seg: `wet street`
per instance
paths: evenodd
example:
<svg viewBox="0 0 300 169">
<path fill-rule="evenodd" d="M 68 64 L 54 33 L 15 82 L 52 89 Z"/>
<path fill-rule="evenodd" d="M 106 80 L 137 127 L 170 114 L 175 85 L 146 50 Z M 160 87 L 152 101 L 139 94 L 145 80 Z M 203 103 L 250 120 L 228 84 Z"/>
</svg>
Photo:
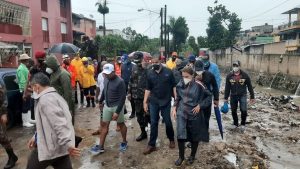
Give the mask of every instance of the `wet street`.
<svg viewBox="0 0 300 169">
<path fill-rule="evenodd" d="M 268 103 L 269 92 L 276 96 L 284 94 L 278 91 L 269 90 L 262 88 L 256 88 L 257 103 L 253 106 L 250 106 L 248 122 L 249 122 L 246 133 L 242 133 L 237 130 L 228 129 L 232 121 L 230 113 L 223 114 L 224 140 L 221 139 L 215 118 L 213 112 L 210 122 L 210 143 L 200 143 L 199 149 L 196 157 L 197 159 L 193 166 L 182 166 L 182 168 L 201 168 L 205 169 L 216 168 L 232 169 L 237 168 L 242 169 L 256 167 L 260 169 L 269 168 L 276 169 L 280 168 L 285 169 L 298 169 L 300 165 L 300 112 L 285 109 L 281 110 Z M 177 149 L 171 150 L 168 147 L 169 142 L 165 133 L 165 127 L 161 122 L 159 125 L 159 138 L 157 144 L 159 150 L 147 156 L 142 154 L 147 144 L 147 140 L 140 142 L 136 142 L 135 139 L 139 134 L 139 128 L 135 118 L 131 120 L 127 118 L 130 114 L 126 115 L 126 122 L 128 129 L 128 139 L 129 145 L 128 150 L 124 153 L 120 153 L 118 149 L 121 138 L 120 133 L 116 132 L 116 125 L 113 121 L 110 126 L 110 131 L 105 143 L 105 153 L 97 156 L 92 156 L 89 152 L 90 147 L 100 140 L 90 134 L 98 128 L 99 120 L 98 108 L 78 108 L 76 119 L 76 131 L 77 135 L 84 137 L 83 141 L 80 145 L 82 152 L 81 158 L 72 158 L 73 165 L 75 169 L 91 169 L 106 168 L 110 169 L 125 168 L 163 169 L 170 168 L 175 168 L 174 162 L 178 157 L 178 153 Z M 15 169 L 26 169 L 27 157 L 30 152 L 27 147 L 27 142 L 34 133 L 34 129 L 28 129 L 17 127 L 9 130 L 8 134 L 12 140 L 12 144 L 19 158 Z M 2 147 L 0 150 L 0 169 L 6 164 L 7 157 Z M 186 158 L 189 154 L 191 150 L 186 150 Z M 130 107 L 127 102 L 127 106 L 130 113 Z"/>
</svg>

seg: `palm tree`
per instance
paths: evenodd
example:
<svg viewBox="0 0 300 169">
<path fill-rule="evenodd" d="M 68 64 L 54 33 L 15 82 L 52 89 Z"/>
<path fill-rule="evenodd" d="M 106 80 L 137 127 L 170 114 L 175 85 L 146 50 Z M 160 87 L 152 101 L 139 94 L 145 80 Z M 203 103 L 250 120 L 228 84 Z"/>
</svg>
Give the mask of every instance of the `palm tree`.
<svg viewBox="0 0 300 169">
<path fill-rule="evenodd" d="M 173 41 L 172 39 L 173 44 L 173 48 L 176 52 L 179 49 L 181 44 L 186 42 L 187 36 L 188 38 L 189 31 L 188 24 L 187 26 L 186 21 L 184 17 L 180 17 L 176 19 L 177 18 L 171 17 L 170 18 L 170 32 L 173 36 Z"/>
<path fill-rule="evenodd" d="M 106 31 L 105 22 L 105 15 L 109 13 L 109 8 L 107 6 L 107 2 L 108 1 L 104 0 L 103 3 L 98 2 L 94 5 L 98 6 L 98 10 L 97 11 L 101 14 L 103 15 L 103 36 L 107 35 L 106 34 L 105 29 Z"/>
</svg>

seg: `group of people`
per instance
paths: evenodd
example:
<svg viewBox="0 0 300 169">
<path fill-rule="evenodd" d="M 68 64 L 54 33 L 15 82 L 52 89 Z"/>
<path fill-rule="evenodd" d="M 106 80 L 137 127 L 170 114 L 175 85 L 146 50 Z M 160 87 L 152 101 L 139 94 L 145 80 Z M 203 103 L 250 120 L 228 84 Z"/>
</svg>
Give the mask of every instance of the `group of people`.
<svg viewBox="0 0 300 169">
<path fill-rule="evenodd" d="M 190 165 L 194 162 L 198 146 L 200 141 L 209 142 L 209 124 L 212 107 L 219 107 L 219 91 L 221 84 L 221 76 L 217 65 L 210 61 L 209 55 L 198 57 L 191 55 L 187 59 L 178 57 L 177 53 L 173 52 L 169 60 L 164 64 L 161 59 L 160 55 L 154 55 L 150 63 L 145 61 L 143 52 L 137 52 L 130 58 L 125 54 L 112 62 L 104 60 L 98 63 L 88 58 L 77 55 L 72 59 L 67 55 L 63 55 L 63 61 L 61 65 L 55 55 L 46 56 L 45 52 L 40 51 L 35 54 L 37 64 L 30 64 L 30 57 L 26 54 L 22 54 L 19 59 L 20 65 L 17 71 L 17 79 L 23 99 L 22 109 L 23 115 L 23 126 L 28 127 L 36 125 L 36 132 L 28 144 L 29 148 L 33 149 L 29 158 L 27 169 L 44 168 L 51 165 L 55 168 L 72 168 L 70 155 L 79 156 L 81 150 L 77 148 L 82 138 L 75 135 L 74 128 L 75 104 L 84 103 L 84 96 L 86 100 L 86 107 L 96 107 L 96 102 L 99 102 L 100 114 L 100 122 L 99 129 L 94 133 L 99 134 L 100 140 L 99 144 L 92 146 L 90 152 L 95 155 L 105 152 L 104 145 L 111 121 L 117 121 L 117 131 L 120 131 L 122 138 L 119 149 L 122 153 L 128 149 L 127 130 L 124 116 L 127 112 L 125 102 L 126 98 L 130 101 L 132 109 L 130 118 L 136 117 L 140 128 L 140 134 L 135 140 L 139 142 L 148 138 L 146 128 L 150 123 L 150 137 L 143 154 L 148 155 L 157 150 L 156 143 L 158 135 L 158 124 L 161 116 L 166 127 L 166 134 L 169 140 L 169 149 L 175 149 L 175 136 L 171 116 L 176 120 L 177 141 L 179 152 L 179 157 L 175 162 L 175 166 L 180 166 L 185 159 L 185 153 L 186 141 L 191 149 L 191 153 L 187 160 Z M 250 93 L 250 101 L 254 103 L 254 93 L 249 76 L 240 69 L 241 63 L 237 61 L 232 64 L 233 70 L 226 77 L 224 101 L 228 102 L 229 96 L 234 126 L 244 131 L 246 123 L 247 111 L 247 88 Z M 0 120 L 0 142 L 6 149 L 9 159 L 5 168 L 12 168 L 18 159 L 13 151 L 6 134 L 5 124 L 7 120 L 6 112 L 7 104 L 4 87 L 0 97 Z M 241 128 L 238 121 L 237 110 L 239 104 L 242 116 Z"/>
</svg>

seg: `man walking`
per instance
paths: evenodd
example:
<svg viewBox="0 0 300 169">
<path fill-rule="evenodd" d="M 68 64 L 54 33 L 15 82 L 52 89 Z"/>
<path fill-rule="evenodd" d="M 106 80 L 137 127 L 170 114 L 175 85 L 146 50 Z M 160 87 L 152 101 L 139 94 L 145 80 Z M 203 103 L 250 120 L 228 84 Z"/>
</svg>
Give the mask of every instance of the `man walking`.
<svg viewBox="0 0 300 169">
<path fill-rule="evenodd" d="M 38 93 L 37 94 L 34 99 L 36 99 L 36 104 L 35 108 L 36 112 L 36 117 L 37 125 L 35 134 L 29 142 L 28 147 L 33 150 L 30 155 L 27 165 L 27 169 L 43 169 L 52 166 L 56 169 L 72 169 L 71 161 L 69 155 L 76 156 L 80 156 L 80 150 L 75 147 L 74 133 L 74 129 L 72 125 L 72 117 L 67 103 L 56 91 L 53 87 L 50 87 L 50 83 L 49 79 L 45 74 L 41 73 L 37 73 L 31 80 L 31 84 L 34 92 Z"/>
<path fill-rule="evenodd" d="M 240 129 L 243 133 L 245 130 L 246 121 L 247 115 L 247 87 L 250 94 L 250 102 L 253 103 L 255 102 L 254 92 L 252 87 L 251 80 L 247 73 L 241 70 L 240 67 L 241 66 L 240 61 L 234 61 L 233 64 L 233 71 L 228 74 L 226 78 L 225 93 L 224 98 L 226 103 L 227 102 L 230 95 L 230 102 L 233 120 L 233 124 L 236 129 L 239 125 L 237 112 L 238 104 L 240 105 L 241 117 L 241 125 Z"/>
<path fill-rule="evenodd" d="M 30 99 L 29 97 L 25 97 L 24 93 L 26 90 L 26 86 L 28 82 L 28 79 L 29 71 L 27 67 L 29 62 L 30 57 L 26 54 L 21 54 L 19 60 L 20 64 L 17 70 L 17 76 L 19 88 L 21 95 L 22 97 L 23 95 L 22 112 L 22 116 L 23 126 L 26 127 L 33 127 L 34 125 L 30 123 L 31 115 L 31 113 L 27 113 L 30 111 Z"/>
<path fill-rule="evenodd" d="M 127 54 L 124 54 L 121 58 L 122 62 L 121 69 L 121 78 L 124 80 L 126 89 L 126 93 L 128 93 L 127 90 L 128 92 L 128 87 L 129 83 L 132 73 L 133 65 L 131 61 L 129 59 Z M 131 119 L 135 117 L 136 111 L 135 113 L 135 108 L 133 100 L 130 100 L 131 105 L 132 109 L 131 115 L 128 117 Z M 125 114 L 127 114 L 126 111 L 127 113 L 126 105 L 125 107 Z"/>
<path fill-rule="evenodd" d="M 114 65 L 110 64 L 105 64 L 103 68 L 103 73 L 106 77 L 104 81 L 104 89 L 102 93 L 101 99 L 99 101 L 100 106 L 103 107 L 103 101 L 105 100 L 103 111 L 103 117 L 101 125 L 100 140 L 100 144 L 92 147 L 90 151 L 92 154 L 96 155 L 104 152 L 104 146 L 105 140 L 109 130 L 109 126 L 111 121 L 117 121 L 117 125 L 120 129 L 122 137 L 122 141 L 120 145 L 119 150 L 122 152 L 126 151 L 127 147 L 127 139 L 126 141 L 127 133 L 127 128 L 124 122 L 124 106 L 126 98 L 126 93 L 125 84 L 123 80 L 118 76 L 115 73 Z"/>
<path fill-rule="evenodd" d="M 152 70 L 149 71 L 147 77 L 147 84 L 143 103 L 145 112 L 148 112 L 148 105 L 149 107 L 151 122 L 151 128 L 150 139 L 147 147 L 144 153 L 146 155 L 151 153 L 156 150 L 156 142 L 158 134 L 159 111 L 160 111 L 166 126 L 166 131 L 168 138 L 170 141 L 169 148 L 175 148 L 174 136 L 174 132 L 173 128 L 170 114 L 171 108 L 171 100 L 172 94 L 176 99 L 176 86 L 175 79 L 171 70 L 163 66 L 162 65 L 158 55 L 152 57 Z"/>
<path fill-rule="evenodd" d="M 54 55 L 51 55 L 47 57 L 46 62 L 47 67 L 46 70 L 47 73 L 50 74 L 50 83 L 51 87 L 54 87 L 59 94 L 65 99 L 68 104 L 68 106 L 72 116 L 72 122 L 74 126 L 75 120 L 75 106 L 72 98 L 72 94 L 71 79 L 70 75 L 65 69 L 61 67 L 57 59 Z M 77 148 L 79 144 L 82 140 L 82 138 L 77 136 L 76 135 L 75 141 L 75 145 Z"/>
<path fill-rule="evenodd" d="M 8 160 L 5 166 L 4 165 L 4 169 L 10 169 L 14 167 L 16 162 L 18 159 L 19 158 L 15 155 L 9 140 L 6 134 L 7 115 L 7 106 L 8 104 L 6 94 L 6 90 L 0 84 L 0 143 L 5 149 L 8 156 Z"/>
<path fill-rule="evenodd" d="M 204 54 L 206 55 L 202 56 L 200 60 L 203 62 L 204 66 L 204 70 L 211 72 L 214 76 L 218 85 L 219 90 L 220 89 L 221 83 L 221 77 L 219 69 L 217 64 L 214 63 L 210 61 L 210 59 L 209 54 Z"/>
<path fill-rule="evenodd" d="M 134 56 L 134 63 L 137 64 L 133 66 L 132 70 L 132 74 L 129 82 L 129 86 L 128 97 L 131 102 L 134 102 L 136 112 L 137 120 L 139 124 L 141 130 L 141 134 L 136 138 L 136 141 L 141 141 L 147 138 L 147 133 L 145 129 L 149 122 L 149 114 L 143 110 L 143 100 L 146 87 L 147 83 L 147 69 L 145 69 L 142 65 L 143 57 L 143 53 L 139 52 L 135 52 L 133 58 Z"/>
</svg>

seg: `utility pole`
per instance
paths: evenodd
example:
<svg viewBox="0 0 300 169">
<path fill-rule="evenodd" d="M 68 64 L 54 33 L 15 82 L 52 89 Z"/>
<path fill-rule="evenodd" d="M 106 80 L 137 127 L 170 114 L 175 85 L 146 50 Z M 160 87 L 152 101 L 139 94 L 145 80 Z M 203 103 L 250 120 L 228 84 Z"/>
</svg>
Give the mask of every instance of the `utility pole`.
<svg viewBox="0 0 300 169">
<path fill-rule="evenodd" d="M 161 22 L 161 29 L 160 42 L 160 43 L 161 48 L 164 44 L 163 35 L 163 9 L 162 7 L 160 12 Z"/>
<path fill-rule="evenodd" d="M 165 42 L 164 40 L 165 52 L 165 57 L 168 58 L 168 54 L 167 45 L 166 46 L 167 42 L 167 23 L 166 25 L 167 21 L 167 5 L 165 5 L 165 9 L 164 22 L 164 38 Z"/>
</svg>

